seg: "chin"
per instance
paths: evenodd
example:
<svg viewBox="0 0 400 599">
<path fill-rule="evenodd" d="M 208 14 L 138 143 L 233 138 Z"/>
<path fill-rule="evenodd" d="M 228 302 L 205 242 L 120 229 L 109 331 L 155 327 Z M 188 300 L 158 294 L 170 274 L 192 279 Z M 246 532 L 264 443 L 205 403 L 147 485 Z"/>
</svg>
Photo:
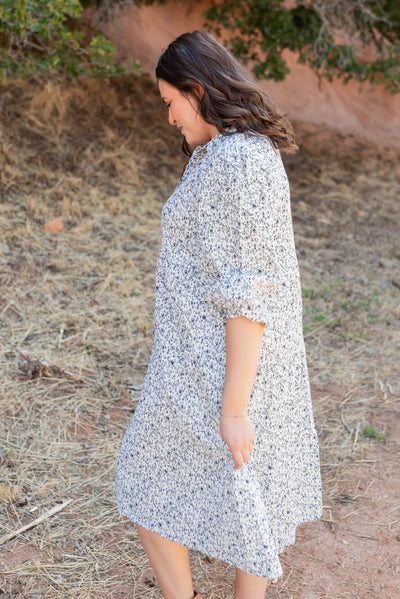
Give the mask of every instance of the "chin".
<svg viewBox="0 0 400 599">
<path fill-rule="evenodd" d="M 199 138 L 194 138 L 189 136 L 185 136 L 185 141 L 186 139 L 187 144 L 192 145 L 198 145 L 207 143 L 211 139 Z"/>
</svg>

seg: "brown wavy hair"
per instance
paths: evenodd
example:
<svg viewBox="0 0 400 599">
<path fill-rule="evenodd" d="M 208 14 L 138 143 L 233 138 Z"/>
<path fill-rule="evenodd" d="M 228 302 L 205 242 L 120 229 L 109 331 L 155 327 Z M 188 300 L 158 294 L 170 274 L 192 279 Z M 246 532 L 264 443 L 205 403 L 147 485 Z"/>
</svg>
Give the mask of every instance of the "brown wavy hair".
<svg viewBox="0 0 400 599">
<path fill-rule="evenodd" d="M 272 101 L 271 97 L 251 80 L 244 69 L 233 55 L 209 33 L 201 31 L 182 34 L 174 40 L 161 55 L 156 66 L 156 77 L 172 85 L 184 94 L 194 97 L 198 103 L 201 116 L 208 123 L 216 126 L 219 132 L 226 135 L 231 134 L 233 129 L 239 132 L 251 132 L 268 136 L 275 148 L 288 153 L 296 151 L 298 147 L 295 141 L 293 128 L 285 113 L 281 112 Z M 191 155 L 191 150 L 185 139 L 182 146 L 183 150 L 187 155 Z M 199 93 L 199 83 L 202 89 L 205 93 Z"/>
</svg>

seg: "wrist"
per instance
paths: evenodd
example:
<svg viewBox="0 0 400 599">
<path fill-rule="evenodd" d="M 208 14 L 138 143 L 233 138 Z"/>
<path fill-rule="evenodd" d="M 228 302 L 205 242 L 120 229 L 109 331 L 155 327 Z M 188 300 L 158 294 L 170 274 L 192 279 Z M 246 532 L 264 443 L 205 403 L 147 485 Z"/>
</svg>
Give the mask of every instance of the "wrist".
<svg viewBox="0 0 400 599">
<path fill-rule="evenodd" d="M 248 401 L 242 394 L 241 396 L 224 393 L 222 399 L 220 411 L 220 415 L 225 417 L 236 418 L 242 418 L 248 415 Z"/>
<path fill-rule="evenodd" d="M 234 418 L 240 418 L 247 417 L 248 415 L 247 410 L 246 412 L 238 413 L 234 413 L 222 411 L 221 410 L 220 415 L 221 417 Z"/>
</svg>

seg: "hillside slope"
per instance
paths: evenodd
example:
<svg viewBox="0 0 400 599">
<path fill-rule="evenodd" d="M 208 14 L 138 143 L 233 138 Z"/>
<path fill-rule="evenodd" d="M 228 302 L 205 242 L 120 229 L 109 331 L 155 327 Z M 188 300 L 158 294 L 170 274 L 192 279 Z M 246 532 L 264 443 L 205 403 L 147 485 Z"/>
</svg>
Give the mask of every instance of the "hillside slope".
<svg viewBox="0 0 400 599">
<path fill-rule="evenodd" d="M 153 82 L 143 77 L 121 79 L 109 83 L 94 81 L 41 88 L 33 83 L 15 84 L 0 91 L 0 312 L 1 316 L 0 479 L 0 538 L 70 499 L 65 508 L 28 531 L 0 545 L 0 596 L 6 598 L 78 598 L 161 597 L 132 525 L 118 517 L 114 502 L 115 459 L 139 395 L 150 353 L 153 326 L 155 266 L 160 239 L 160 212 L 185 166 L 178 133 L 170 127 Z M 325 510 L 321 521 L 300 527 L 296 545 L 283 553 L 284 578 L 269 588 L 268 598 L 372 598 L 398 599 L 399 392 L 398 353 L 400 338 L 399 156 L 393 151 L 321 129 L 296 123 L 300 152 L 284 158 L 291 184 L 293 216 L 304 298 L 304 326 L 317 426 L 320 438 Z M 228 599 L 232 594 L 233 568 L 191 551 L 195 587 L 211 599 Z M 44 227 L 52 219 L 62 220 L 63 230 L 55 234 Z"/>
</svg>

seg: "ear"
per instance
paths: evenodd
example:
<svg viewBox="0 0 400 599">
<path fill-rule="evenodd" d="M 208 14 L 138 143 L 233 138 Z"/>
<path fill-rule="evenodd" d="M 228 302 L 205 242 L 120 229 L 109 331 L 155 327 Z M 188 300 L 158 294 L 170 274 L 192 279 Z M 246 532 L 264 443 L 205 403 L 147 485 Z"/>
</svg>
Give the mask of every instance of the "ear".
<svg viewBox="0 0 400 599">
<path fill-rule="evenodd" d="M 203 98 L 205 92 L 204 87 L 199 83 L 197 83 L 193 85 L 193 89 L 199 101 Z"/>
</svg>

